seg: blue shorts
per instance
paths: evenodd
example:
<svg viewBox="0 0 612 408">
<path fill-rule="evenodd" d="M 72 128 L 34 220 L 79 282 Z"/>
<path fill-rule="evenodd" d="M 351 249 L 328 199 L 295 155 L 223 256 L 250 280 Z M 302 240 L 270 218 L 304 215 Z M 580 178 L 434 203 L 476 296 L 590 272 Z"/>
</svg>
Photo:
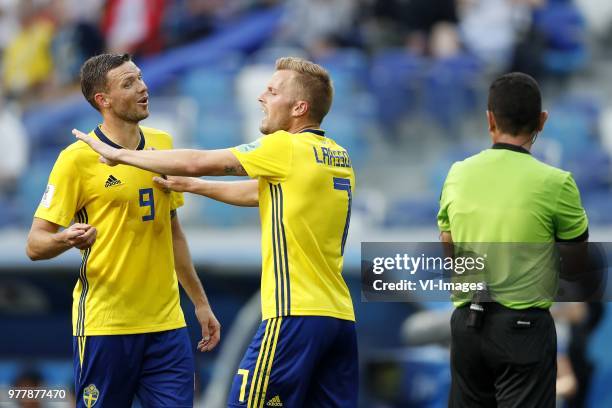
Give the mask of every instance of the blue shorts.
<svg viewBox="0 0 612 408">
<path fill-rule="evenodd" d="M 174 330 L 141 334 L 73 337 L 73 348 L 76 406 L 85 408 L 98 407 L 131 408 L 135 395 L 143 407 L 193 407 L 194 385 L 194 360 L 192 347 L 186 327 Z"/>
<path fill-rule="evenodd" d="M 274 407 L 296 408 L 335 407 L 357 408 L 358 380 L 358 358 L 355 323 L 351 321 L 319 316 L 290 316 L 270 319 L 262 322 L 240 364 L 232 384 L 228 402 L 229 407 L 269 408 Z"/>
</svg>

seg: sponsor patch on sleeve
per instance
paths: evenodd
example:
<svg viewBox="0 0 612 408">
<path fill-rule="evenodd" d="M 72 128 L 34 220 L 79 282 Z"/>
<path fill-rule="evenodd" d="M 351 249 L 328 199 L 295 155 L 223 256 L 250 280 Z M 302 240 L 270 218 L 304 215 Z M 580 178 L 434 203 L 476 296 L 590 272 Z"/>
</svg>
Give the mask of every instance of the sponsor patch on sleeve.
<svg viewBox="0 0 612 408">
<path fill-rule="evenodd" d="M 246 153 L 256 149 L 256 148 L 260 147 L 261 143 L 259 139 L 255 141 L 247 144 L 243 144 L 235 147 L 237 150 L 243 153 Z"/>
</svg>

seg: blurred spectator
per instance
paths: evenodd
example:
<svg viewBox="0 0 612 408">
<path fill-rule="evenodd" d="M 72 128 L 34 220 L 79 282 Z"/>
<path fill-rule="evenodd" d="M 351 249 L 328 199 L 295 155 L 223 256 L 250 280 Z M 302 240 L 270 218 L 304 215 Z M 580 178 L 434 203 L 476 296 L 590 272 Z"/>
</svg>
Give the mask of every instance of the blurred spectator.
<svg viewBox="0 0 612 408">
<path fill-rule="evenodd" d="M 566 403 L 565 407 L 576 408 L 586 407 L 586 399 L 588 395 L 590 382 L 594 371 L 593 363 L 588 359 L 588 342 L 594 330 L 602 319 L 604 307 L 602 303 L 596 302 L 585 303 L 581 302 L 557 303 L 552 311 L 557 328 L 559 350 L 558 369 L 557 393 Z"/>
<path fill-rule="evenodd" d="M 178 0 L 172 2 L 168 5 L 164 16 L 163 29 L 165 37 L 166 46 L 173 47 L 188 43 L 194 40 L 207 36 L 213 32 L 215 24 L 215 16 L 224 4 L 224 0 L 211 0 L 207 1 L 189 0 Z"/>
<path fill-rule="evenodd" d="M 253 9 L 273 6 L 283 0 L 209 0 L 205 1 L 197 0 L 174 0 L 167 4 L 163 19 L 164 47 L 174 47 L 191 42 L 209 35 L 226 23 L 230 23 L 233 18 Z"/>
<path fill-rule="evenodd" d="M 108 52 L 115 53 L 129 53 L 137 55 L 147 55 L 159 52 L 163 46 L 163 38 L 161 30 L 161 25 L 166 5 L 166 0 L 107 0 L 102 19 L 102 31 L 105 37 Z"/>
<path fill-rule="evenodd" d="M 54 24 L 46 13 L 47 10 L 45 6 L 36 5 L 33 0 L 24 0 L 19 3 L 20 30 L 17 35 L 10 41 L 5 50 L 2 60 L 2 81 L 7 95 L 18 98 L 24 101 L 34 96 L 35 91 L 47 82 L 50 77 L 53 68 L 50 50 L 50 44 L 54 29 Z"/>
<path fill-rule="evenodd" d="M 19 28 L 18 9 L 18 0 L 0 0 L 0 52 L 6 47 L 17 33 Z"/>
<path fill-rule="evenodd" d="M 44 386 L 42 375 L 37 371 L 33 369 L 27 369 L 17 376 L 13 384 L 13 388 L 22 389 L 38 389 Z M 39 408 L 43 406 L 40 400 L 34 400 L 22 399 L 18 401 L 17 406 L 21 408 Z"/>
<path fill-rule="evenodd" d="M 576 0 L 576 3 L 584 14 L 588 22 L 589 28 L 595 35 L 601 38 L 607 38 L 609 44 L 612 36 L 612 2 L 599 0 Z"/>
<path fill-rule="evenodd" d="M 512 62 L 515 48 L 521 39 L 528 34 L 531 22 L 532 9 L 541 5 L 547 0 L 458 0 L 461 19 L 460 27 L 462 39 L 467 49 L 482 60 L 490 70 L 501 72 L 507 70 Z"/>
<path fill-rule="evenodd" d="M 28 139 L 26 131 L 16 110 L 15 106 L 7 106 L 2 95 L 2 90 L 0 87 L 0 151 L 3 152 L 3 158 L 0 162 L 0 196 L 4 193 L 12 192 L 16 188 L 17 181 L 25 169 L 28 161 Z"/>
<path fill-rule="evenodd" d="M 105 47 L 101 32 L 92 21 L 88 21 L 87 16 L 82 14 L 82 10 L 74 6 L 74 0 L 54 0 L 53 7 L 53 14 L 58 24 L 58 28 L 51 45 L 54 67 L 53 83 L 54 87 L 64 88 L 78 85 L 81 64 L 90 57 L 102 53 Z M 90 4 L 93 8 L 96 4 Z"/>
<path fill-rule="evenodd" d="M 347 46 L 356 45 L 355 26 L 359 2 L 352 0 L 288 0 L 279 40 L 283 45 L 304 47 L 316 58 L 339 46 Z"/>
<path fill-rule="evenodd" d="M 582 313 L 572 320 L 571 329 L 571 337 L 568 352 L 569 358 L 573 367 L 577 381 L 577 391 L 575 395 L 568 400 L 567 408 L 581 408 L 586 406 L 591 384 L 595 370 L 595 365 L 589 357 L 589 342 L 595 330 L 602 321 L 604 314 L 604 304 L 600 302 L 590 302 L 582 304 L 583 309 Z"/>
<path fill-rule="evenodd" d="M 373 10 L 374 22 L 368 29 L 370 38 L 368 42 L 376 48 L 390 46 L 405 46 L 411 52 L 418 55 L 431 55 L 435 57 L 447 57 L 455 54 L 461 49 L 457 29 L 458 18 L 457 13 L 456 0 L 371 0 L 371 6 Z"/>
<path fill-rule="evenodd" d="M 559 405 L 568 399 L 573 397 L 577 393 L 578 383 L 568 353 L 568 349 L 571 337 L 570 328 L 571 322 L 582 320 L 585 314 L 585 304 L 577 302 L 559 303 L 554 305 L 551 311 L 555 321 L 555 326 L 557 337 L 557 377 L 556 386 L 557 404 Z"/>
<path fill-rule="evenodd" d="M 69 19 L 88 22 L 99 26 L 100 19 L 107 0 L 49 0 L 53 2 L 61 4 L 66 13 L 71 14 Z"/>
</svg>

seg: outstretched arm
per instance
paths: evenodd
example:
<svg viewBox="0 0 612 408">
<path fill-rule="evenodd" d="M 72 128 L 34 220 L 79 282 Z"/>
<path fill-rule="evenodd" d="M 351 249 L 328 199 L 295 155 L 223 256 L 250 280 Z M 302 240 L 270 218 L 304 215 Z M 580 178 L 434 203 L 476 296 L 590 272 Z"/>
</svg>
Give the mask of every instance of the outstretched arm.
<svg viewBox="0 0 612 408">
<path fill-rule="evenodd" d="M 230 175 L 243 176 L 247 175 L 237 158 L 228 149 L 214 150 L 139 150 L 117 149 L 95 138 L 73 128 L 72 133 L 79 139 L 86 143 L 94 150 L 102 156 L 101 161 L 109 165 L 124 164 L 131 165 L 146 170 L 161 174 L 185 176 L 223 176 Z"/>
<path fill-rule="evenodd" d="M 204 180 L 196 178 L 171 176 L 166 178 L 156 177 L 154 179 L 155 183 L 161 187 L 172 191 L 193 193 L 232 205 L 247 207 L 257 207 L 259 204 L 259 189 L 257 180 L 250 180 L 227 182 Z"/>
</svg>

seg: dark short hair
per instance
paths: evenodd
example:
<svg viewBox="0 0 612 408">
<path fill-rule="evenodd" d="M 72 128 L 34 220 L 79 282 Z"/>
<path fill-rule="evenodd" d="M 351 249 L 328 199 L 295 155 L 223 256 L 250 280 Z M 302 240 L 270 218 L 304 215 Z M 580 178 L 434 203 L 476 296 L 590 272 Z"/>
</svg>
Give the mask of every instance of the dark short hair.
<svg viewBox="0 0 612 408">
<path fill-rule="evenodd" d="M 107 75 L 109 71 L 120 66 L 126 62 L 131 61 L 131 54 L 101 54 L 90 58 L 82 65 L 80 74 L 81 88 L 83 94 L 87 100 L 96 110 L 100 110 L 96 104 L 94 98 L 95 94 L 107 90 Z"/>
<path fill-rule="evenodd" d="M 542 110 L 542 101 L 540 89 L 535 79 L 526 74 L 518 72 L 514 72 L 503 75 L 495 80 L 490 86 L 488 100 L 488 110 L 493 113 L 498 128 L 503 132 L 511 135 L 530 134 L 536 132 L 539 125 L 540 117 Z"/>
</svg>

